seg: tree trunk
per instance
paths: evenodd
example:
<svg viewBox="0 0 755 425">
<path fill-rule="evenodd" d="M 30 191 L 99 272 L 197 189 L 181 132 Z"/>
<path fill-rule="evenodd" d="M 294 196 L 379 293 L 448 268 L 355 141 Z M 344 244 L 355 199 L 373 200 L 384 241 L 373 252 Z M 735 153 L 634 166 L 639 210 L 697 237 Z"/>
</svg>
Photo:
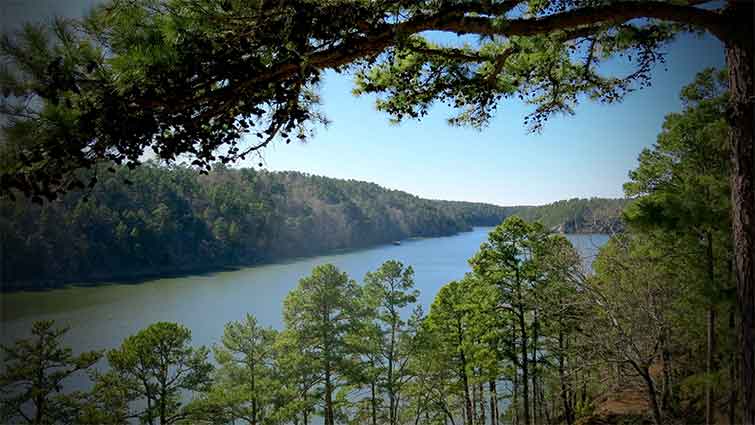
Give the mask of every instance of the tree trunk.
<svg viewBox="0 0 755 425">
<path fill-rule="evenodd" d="M 257 393 L 256 389 L 255 370 L 254 362 L 252 362 L 250 366 L 250 370 L 251 374 L 250 380 L 252 395 L 252 425 L 257 425 L 258 411 Z"/>
<path fill-rule="evenodd" d="M 717 367 L 715 364 L 716 340 L 716 330 L 715 326 L 716 320 L 716 310 L 714 302 L 710 302 L 707 314 L 707 342 L 706 365 L 706 373 L 708 377 L 705 390 L 705 407 L 706 425 L 712 425 L 714 421 L 713 403 L 714 395 L 710 378 Z M 706 238 L 707 240 L 707 269 L 709 284 L 712 291 L 715 287 L 715 270 L 713 246 L 713 239 L 711 232 L 707 232 Z"/>
<path fill-rule="evenodd" d="M 523 413 L 524 425 L 530 425 L 529 385 L 528 354 L 528 342 L 524 308 L 521 285 L 519 278 L 519 269 L 516 270 L 516 275 L 518 298 L 518 318 L 521 335 L 521 353 L 522 357 L 521 361 L 522 371 L 522 382 L 523 386 L 522 390 L 523 396 Z"/>
<path fill-rule="evenodd" d="M 477 387 L 478 386 L 473 383 L 471 386 L 472 398 L 472 414 L 474 419 L 474 423 L 478 423 L 479 421 L 478 410 L 478 404 L 479 400 Z"/>
<path fill-rule="evenodd" d="M 461 363 L 460 368 L 460 372 L 463 384 L 466 418 L 467 418 L 465 424 L 470 425 L 474 424 L 474 416 L 469 384 L 469 380 L 466 371 L 467 362 L 465 354 L 463 350 L 460 350 L 460 359 Z M 458 344 L 460 348 L 463 343 L 463 330 L 461 321 L 457 320 Z"/>
<path fill-rule="evenodd" d="M 333 403 L 332 398 L 332 394 L 333 390 L 331 380 L 331 373 L 329 365 L 327 365 L 325 373 L 325 391 L 324 398 L 325 396 L 324 423 L 326 425 L 334 425 Z"/>
<path fill-rule="evenodd" d="M 755 425 L 755 304 L 755 152 L 753 148 L 753 104 L 755 97 L 753 82 L 753 3 L 749 1 L 739 1 L 729 0 L 727 11 L 736 34 L 726 41 L 726 57 L 729 74 L 730 104 L 728 113 L 732 166 L 731 185 L 732 201 L 733 234 L 737 288 L 737 302 L 740 316 L 739 327 L 739 336 L 741 351 L 741 364 L 740 381 L 743 399 L 743 413 L 742 422 L 747 425 Z"/>
<path fill-rule="evenodd" d="M 716 343 L 715 338 L 715 332 L 716 312 L 715 308 L 712 304 L 708 309 L 707 320 L 707 342 L 706 365 L 706 370 L 708 377 L 708 381 L 706 381 L 705 399 L 706 413 L 706 425 L 712 425 L 714 421 L 713 410 L 713 393 L 712 386 L 710 379 L 716 367 L 714 363 L 715 347 Z"/>
<path fill-rule="evenodd" d="M 377 425 L 377 407 L 376 388 L 374 380 L 371 383 L 371 407 L 372 425 Z"/>
<path fill-rule="evenodd" d="M 551 411 L 546 400 L 544 392 L 544 386 L 541 382 L 540 391 L 540 400 L 542 401 L 541 414 L 541 419 L 544 419 L 544 424 L 551 425 Z M 550 404 L 553 405 L 553 403 Z"/>
<path fill-rule="evenodd" d="M 538 312 L 535 308 L 534 313 L 532 328 L 533 331 L 531 340 L 532 352 L 532 368 L 531 373 L 532 377 L 533 407 L 532 405 L 533 423 L 535 425 L 541 425 L 541 411 L 542 401 L 539 397 L 540 393 L 539 391 L 538 368 L 538 358 L 537 354 L 539 334 Z"/>
<path fill-rule="evenodd" d="M 570 403 L 569 393 L 566 380 L 565 367 L 565 354 L 566 346 L 563 332 L 560 328 L 559 331 L 558 337 L 559 343 L 558 368 L 561 391 L 561 395 L 564 411 L 564 419 L 567 425 L 573 425 L 573 418 L 572 409 Z"/>
<path fill-rule="evenodd" d="M 519 402 L 519 386 L 518 371 L 515 362 L 513 370 L 512 400 L 512 402 L 509 407 L 510 411 L 512 408 L 512 425 L 519 425 L 519 410 L 518 406 Z M 515 345 L 517 330 L 516 332 L 517 327 L 513 320 L 511 322 L 511 333 L 513 344 Z"/>
<path fill-rule="evenodd" d="M 672 397 L 672 380 L 671 371 L 672 367 L 671 362 L 671 355 L 669 347 L 668 334 L 668 330 L 663 330 L 661 342 L 662 367 L 663 383 L 663 387 L 661 403 L 661 409 L 667 412 L 669 411 Z"/>
<path fill-rule="evenodd" d="M 395 312 L 392 316 L 391 329 L 391 334 L 389 348 L 389 352 L 387 376 L 387 386 L 389 402 L 389 425 L 395 425 L 397 421 L 396 414 L 397 409 L 393 375 L 394 369 L 394 365 L 396 338 L 396 330 L 399 318 Z"/>
<path fill-rule="evenodd" d="M 35 407 L 36 409 L 34 421 L 34 425 L 41 425 L 45 414 L 45 398 L 41 389 L 43 388 L 45 379 L 44 374 L 45 367 L 44 366 L 42 356 L 40 356 L 38 361 L 35 381 L 32 386 L 32 391 L 36 390 L 37 392 L 34 398 Z M 44 343 L 43 337 L 40 337 L 38 345 L 40 346 Z"/>
<path fill-rule="evenodd" d="M 519 400 L 518 394 L 519 396 L 519 375 L 516 366 L 514 369 L 513 384 L 512 405 L 508 408 L 513 409 L 512 415 L 513 425 L 519 425 L 520 421 L 519 420 L 519 410 L 518 408 Z"/>
<path fill-rule="evenodd" d="M 418 425 L 421 417 L 422 412 L 421 408 L 423 404 L 421 398 L 423 397 L 419 396 L 417 397 L 416 406 L 416 411 L 414 425 Z"/>
<path fill-rule="evenodd" d="M 160 410 L 160 425 L 166 425 L 167 421 L 166 420 L 166 409 L 167 397 L 165 391 L 161 391 Z"/>
<path fill-rule="evenodd" d="M 40 394 L 35 397 L 35 403 L 36 411 L 34 421 L 34 425 L 42 425 L 45 414 L 45 400 L 40 390 Z"/>
<path fill-rule="evenodd" d="M 154 424 L 153 415 L 152 398 L 149 393 L 148 391 L 147 394 L 146 400 L 147 408 L 147 422 L 149 425 L 153 425 Z"/>
<path fill-rule="evenodd" d="M 524 312 L 520 310 L 519 315 L 519 320 L 522 343 L 521 352 L 522 357 L 521 361 L 522 371 L 522 387 L 523 409 L 523 421 L 524 425 L 530 425 L 530 410 L 529 387 L 528 350 L 528 342 L 526 330 L 526 325 L 524 316 Z"/>
<path fill-rule="evenodd" d="M 491 421 L 491 425 L 497 425 L 498 417 L 498 400 L 497 395 L 496 384 L 494 380 L 490 380 L 489 383 L 490 410 Z"/>
<path fill-rule="evenodd" d="M 577 397 L 579 385 L 579 375 L 578 370 L 574 370 L 572 373 L 573 378 L 572 380 L 571 395 L 570 393 L 571 399 L 571 406 L 573 407 L 577 406 Z"/>
<path fill-rule="evenodd" d="M 646 385 L 646 388 L 652 411 L 655 425 L 663 425 L 662 415 L 659 404 L 657 399 L 657 395 L 654 382 L 651 376 L 650 377 L 649 367 L 644 367 L 644 370 L 639 371 Z"/>
<path fill-rule="evenodd" d="M 484 391 L 483 382 L 481 378 L 478 383 L 478 394 L 479 400 L 478 398 L 479 404 L 479 425 L 485 425 L 485 406 Z"/>
<path fill-rule="evenodd" d="M 466 366 L 465 358 L 463 352 L 461 356 L 463 365 L 461 369 L 462 378 L 464 389 L 465 407 L 465 411 L 467 420 L 464 422 L 468 425 L 474 425 L 474 416 L 472 399 L 471 397 L 468 377 L 465 370 Z"/>
<path fill-rule="evenodd" d="M 589 370 L 585 372 L 585 376 L 582 377 L 581 385 L 580 400 L 583 406 L 586 405 L 588 396 L 587 389 L 587 380 L 589 379 L 589 375 L 590 371 Z"/>
<path fill-rule="evenodd" d="M 729 378 L 731 387 L 729 401 L 729 410 L 728 414 L 729 418 L 729 423 L 736 423 L 737 414 L 738 392 L 739 387 L 738 382 L 738 377 L 737 373 L 739 365 L 739 353 L 734 349 L 731 354 L 729 370 Z M 737 333 L 735 310 L 731 309 L 729 317 L 729 327 L 731 334 L 736 337 Z"/>
</svg>

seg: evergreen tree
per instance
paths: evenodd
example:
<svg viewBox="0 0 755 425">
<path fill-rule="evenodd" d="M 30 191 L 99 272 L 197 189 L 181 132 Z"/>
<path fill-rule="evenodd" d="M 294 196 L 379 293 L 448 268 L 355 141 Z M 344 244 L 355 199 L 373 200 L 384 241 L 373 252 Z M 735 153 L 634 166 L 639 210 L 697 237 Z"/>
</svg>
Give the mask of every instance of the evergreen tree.
<svg viewBox="0 0 755 425">
<path fill-rule="evenodd" d="M 387 398 L 387 414 L 380 415 L 381 422 L 391 425 L 396 425 L 400 418 L 400 409 L 403 387 L 409 378 L 409 361 L 416 348 L 416 335 L 405 319 L 410 307 L 416 302 L 418 293 L 414 288 L 413 271 L 412 266 L 406 267 L 400 262 L 391 260 L 382 264 L 378 270 L 366 274 L 364 281 L 364 296 L 374 315 L 373 324 L 375 328 L 374 343 L 370 345 L 373 353 L 377 355 L 371 362 L 370 366 L 376 369 L 374 379 L 380 390 L 372 400 Z"/>
<path fill-rule="evenodd" d="M 119 406 L 129 409 L 137 409 L 132 412 L 126 412 L 123 416 L 132 416 L 149 425 L 166 425 L 175 424 L 190 417 L 190 410 L 186 409 L 183 403 L 185 392 L 206 392 L 211 384 L 210 376 L 213 366 L 207 359 L 208 351 L 205 347 L 191 348 L 191 331 L 178 324 L 166 322 L 158 322 L 127 338 L 119 348 L 110 350 L 106 355 L 111 369 L 98 377 L 98 385 L 110 394 L 121 394 L 127 397 Z"/>
<path fill-rule="evenodd" d="M 537 343 L 537 317 L 535 294 L 541 271 L 538 255 L 547 234 L 541 225 L 528 223 L 517 217 L 510 217 L 490 233 L 487 242 L 483 243 L 479 251 L 470 261 L 476 274 L 497 286 L 501 294 L 500 303 L 501 307 L 511 313 L 515 327 L 516 341 L 513 345 L 518 347 L 519 354 L 512 353 L 512 359 L 522 373 L 522 388 L 523 424 L 530 425 L 532 417 L 532 410 L 530 389 L 533 366 L 538 360 L 530 357 L 531 352 L 537 353 L 533 348 Z"/>
<path fill-rule="evenodd" d="M 306 0 L 269 4 L 265 1 L 173 0 L 141 0 L 101 5 L 74 29 L 59 19 L 50 29 L 28 25 L 17 35 L 0 38 L 0 55 L 13 65 L 2 69 L 2 113 L 8 117 L 0 163 L 0 185 L 10 197 L 18 190 L 38 202 L 97 181 L 97 176 L 79 173 L 106 160 L 135 167 L 148 149 L 167 162 L 188 156 L 194 165 L 208 169 L 217 160 L 226 163 L 253 154 L 276 140 L 306 139 L 314 124 L 327 121 L 317 109 L 319 98 L 315 91 L 326 69 L 339 71 L 358 63 L 356 93 L 378 95 L 377 106 L 396 120 L 423 117 L 437 100 L 458 108 L 450 122 L 481 127 L 489 122 L 501 100 L 518 97 L 536 108 L 528 121 L 535 131 L 553 114 L 572 113 L 583 98 L 615 103 L 637 88 L 650 84 L 652 66 L 664 61 L 663 46 L 681 31 L 706 31 L 724 44 L 729 73 L 728 142 L 731 154 L 732 232 L 742 359 L 741 379 L 744 402 L 744 423 L 755 424 L 755 173 L 753 135 L 753 59 L 755 55 L 751 1 L 585 1 L 561 0 L 366 2 L 359 0 L 316 3 Z M 425 37 L 429 31 L 480 36 L 475 45 L 443 46 Z M 626 55 L 635 70 L 624 76 L 605 76 L 601 65 L 620 55 Z M 239 144 L 247 133 L 257 137 L 259 142 L 243 149 Z"/>
<path fill-rule="evenodd" d="M 626 219 L 637 235 L 655 235 L 656 244 L 663 247 L 669 237 L 684 240 L 683 249 L 676 248 L 676 259 L 688 272 L 684 282 L 707 306 L 697 313 L 706 315 L 705 396 L 705 419 L 708 424 L 714 423 L 716 398 L 721 399 L 720 391 L 714 391 L 714 386 L 722 388 L 718 364 L 720 352 L 718 341 L 730 340 L 735 335 L 719 335 L 731 331 L 722 327 L 718 319 L 720 309 L 732 311 L 734 282 L 730 266 L 733 260 L 733 246 L 729 231 L 731 218 L 729 149 L 725 136 L 728 126 L 725 119 L 728 96 L 726 75 L 724 71 L 708 69 L 698 74 L 694 82 L 683 89 L 681 95 L 683 111 L 667 115 L 655 145 L 640 154 L 638 167 L 630 172 L 630 180 L 624 187 L 626 194 L 634 199 L 625 212 Z M 730 404 L 736 404 L 737 396 L 735 392 L 728 395 Z M 735 358 L 728 358 L 730 370 L 737 363 Z M 737 420 L 730 415 L 729 421 Z"/>
<path fill-rule="evenodd" d="M 91 351 L 75 355 L 70 348 L 62 346 L 62 339 L 69 328 L 56 328 L 53 321 L 39 321 L 32 325 L 31 338 L 18 340 L 11 346 L 2 346 L 3 367 L 0 371 L 0 387 L 2 391 L 0 398 L 0 421 L 9 424 L 47 425 L 76 423 L 81 410 L 85 408 L 87 401 L 86 394 L 79 392 L 69 393 L 63 392 L 63 381 L 87 370 L 101 358 L 101 352 Z"/>
<path fill-rule="evenodd" d="M 358 328 L 364 315 L 359 303 L 360 289 L 355 282 L 331 264 L 325 264 L 314 268 L 311 275 L 301 279 L 297 288 L 291 291 L 284 302 L 284 321 L 288 330 L 301 348 L 306 361 L 313 365 L 321 384 L 324 424 L 329 425 L 335 424 L 338 407 L 334 396 L 338 388 L 348 383 L 346 379 L 353 370 L 357 351 L 348 341 L 347 336 Z"/>
<path fill-rule="evenodd" d="M 251 425 L 267 424 L 272 422 L 271 417 L 275 416 L 274 403 L 278 391 L 282 384 L 276 378 L 273 367 L 274 357 L 274 344 L 277 332 L 272 329 L 260 326 L 254 316 L 247 314 L 243 321 L 227 323 L 220 344 L 213 349 L 215 359 L 219 366 L 215 371 L 215 375 L 212 380 L 212 388 L 192 407 L 198 411 L 205 411 L 204 416 L 214 423 L 222 424 L 239 420 Z"/>
<path fill-rule="evenodd" d="M 475 423 L 474 407 L 472 397 L 472 382 L 470 374 L 473 369 L 470 354 L 468 350 L 470 319 L 468 304 L 464 301 L 469 287 L 466 281 L 452 281 L 442 287 L 436 296 L 428 314 L 427 327 L 432 336 L 433 361 L 439 368 L 445 368 L 450 372 L 450 376 L 439 375 L 446 379 L 436 384 L 443 385 L 443 390 L 448 391 L 458 397 L 462 403 L 461 415 L 464 419 L 464 423 L 471 425 Z"/>
</svg>

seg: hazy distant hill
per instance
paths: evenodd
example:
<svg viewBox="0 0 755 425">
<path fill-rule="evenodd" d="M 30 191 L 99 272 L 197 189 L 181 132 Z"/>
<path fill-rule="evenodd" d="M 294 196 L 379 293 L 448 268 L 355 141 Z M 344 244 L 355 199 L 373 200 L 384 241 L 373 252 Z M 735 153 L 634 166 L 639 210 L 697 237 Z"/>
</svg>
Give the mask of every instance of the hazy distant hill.
<svg viewBox="0 0 755 425">
<path fill-rule="evenodd" d="M 564 200 L 541 206 L 532 206 L 512 207 L 509 214 L 515 214 L 529 221 L 539 221 L 552 230 L 565 233 L 603 233 L 612 234 L 623 230 L 623 223 L 621 219 L 621 213 L 628 201 L 624 199 L 594 198 L 586 199 L 574 198 L 568 200 Z"/>
</svg>

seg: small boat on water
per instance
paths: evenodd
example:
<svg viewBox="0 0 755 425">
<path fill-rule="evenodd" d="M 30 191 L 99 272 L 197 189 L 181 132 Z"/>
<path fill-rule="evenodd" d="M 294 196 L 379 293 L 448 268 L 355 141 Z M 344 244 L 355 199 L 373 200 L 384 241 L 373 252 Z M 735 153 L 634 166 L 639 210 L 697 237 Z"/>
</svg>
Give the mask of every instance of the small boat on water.
<svg viewBox="0 0 755 425">
<path fill-rule="evenodd" d="M 395 246 L 401 245 L 401 242 L 397 240 L 395 241 L 393 241 L 393 245 L 397 245 Z"/>
</svg>

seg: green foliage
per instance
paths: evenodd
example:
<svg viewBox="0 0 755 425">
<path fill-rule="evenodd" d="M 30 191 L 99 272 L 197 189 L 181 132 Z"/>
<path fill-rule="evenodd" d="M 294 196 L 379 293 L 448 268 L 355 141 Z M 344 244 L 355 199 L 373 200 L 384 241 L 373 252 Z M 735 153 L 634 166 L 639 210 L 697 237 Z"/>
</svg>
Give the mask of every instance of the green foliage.
<svg viewBox="0 0 755 425">
<path fill-rule="evenodd" d="M 492 289 L 486 291 L 487 304 L 477 301 L 472 304 L 486 320 L 474 320 L 480 324 L 477 340 L 488 341 L 478 364 L 487 366 L 489 377 L 505 376 L 515 383 L 521 370 L 520 390 L 522 403 L 514 396 L 509 407 L 510 416 L 524 417 L 525 422 L 543 415 L 542 406 L 549 397 L 563 399 L 563 416 L 573 419 L 575 390 L 571 381 L 567 382 L 564 377 L 567 367 L 572 368 L 575 355 L 567 347 L 568 341 L 575 338 L 578 323 L 585 317 L 577 287 L 582 278 L 580 257 L 565 237 L 551 234 L 539 223 L 529 223 L 517 216 L 511 216 L 494 229 L 470 262 L 477 278 Z"/>
<path fill-rule="evenodd" d="M 595 233 L 612 234 L 623 231 L 624 224 L 621 219 L 622 211 L 627 203 L 626 199 L 615 199 L 595 198 L 585 199 L 573 198 L 535 207 L 524 206 L 512 208 L 512 214 L 517 215 L 527 221 L 536 221 L 541 223 L 548 229 L 565 233 Z"/>
<path fill-rule="evenodd" d="M 219 367 L 213 371 L 207 349 L 190 347 L 190 330 L 173 323 L 157 323 L 137 333 L 107 355 L 110 370 L 92 374 L 96 381 L 90 394 L 63 392 L 63 380 L 92 366 L 100 356 L 96 351 L 75 356 L 59 342 L 65 331 L 54 329 L 51 321 L 34 324 L 32 338 L 4 348 L 0 418 L 9 423 L 126 424 L 132 416 L 152 425 L 191 423 L 308 424 L 319 413 L 327 425 L 338 423 L 438 424 L 447 422 L 474 424 L 516 419 L 518 423 L 588 423 L 607 406 L 601 403 L 606 394 L 645 394 L 655 423 L 701 423 L 707 394 L 716 410 L 728 404 L 730 422 L 737 423 L 737 352 L 733 298 L 732 246 L 727 231 L 730 212 L 727 153 L 723 143 L 725 94 L 721 73 L 707 69 L 683 93 L 684 111 L 668 116 L 657 144 L 643 153 L 625 188 L 632 199 L 626 210 L 627 232 L 612 237 L 593 264 L 595 275 L 586 275 L 577 252 L 564 236 L 550 233 L 551 224 L 573 215 L 572 228 L 585 229 L 586 218 L 623 206 L 624 200 L 569 200 L 542 207 L 511 207 L 424 200 L 369 184 L 288 173 L 219 169 L 204 177 L 184 168 L 144 167 L 133 173 L 117 167 L 114 172 L 132 178 L 140 191 L 127 192 L 116 178 L 101 182 L 112 190 L 90 192 L 95 202 L 83 202 L 80 194 L 69 194 L 62 202 L 25 212 L 22 203 L 2 203 L 4 241 L 22 252 L 56 252 L 41 233 L 23 232 L 38 225 L 57 239 L 92 255 L 82 257 L 93 264 L 108 251 L 95 241 L 109 233 L 121 256 L 146 261 L 155 256 L 162 237 L 175 247 L 195 237 L 215 252 L 250 254 L 294 247 L 298 241 L 316 238 L 310 229 L 322 227 L 339 236 L 322 235 L 321 246 L 332 248 L 380 232 L 393 239 L 412 234 L 430 234 L 507 216 L 470 261 L 473 272 L 440 288 L 427 317 L 417 307 L 412 268 L 391 260 L 366 275 L 362 287 L 330 263 L 316 267 L 285 299 L 283 331 L 262 328 L 252 316 L 228 325 L 214 353 Z M 640 416 L 626 415 L 616 419 L 622 423 L 648 421 Z M 65 229 L 85 229 L 85 236 L 74 240 Z M 551 223 L 527 222 L 526 214 L 544 217 Z M 632 39 L 621 36 L 614 41 L 622 46 Z M 178 253 L 176 259 L 191 259 L 194 254 Z M 52 261 L 50 270 L 69 270 Z M 398 64 L 416 72 L 416 64 Z M 548 3 L 532 2 L 533 7 L 548 7 Z"/>
<path fill-rule="evenodd" d="M 591 416 L 594 412 L 595 406 L 591 400 L 587 400 L 583 401 L 581 400 L 576 403 L 575 409 L 575 414 L 577 418 L 586 417 Z"/>
<path fill-rule="evenodd" d="M 464 301 L 465 290 L 468 286 L 465 281 L 452 281 L 442 287 L 436 296 L 430 309 L 425 326 L 433 336 L 433 354 L 437 358 L 434 360 L 444 367 L 448 368 L 454 376 L 454 381 L 445 383 L 457 393 L 463 384 L 463 380 L 467 372 L 467 361 L 463 342 L 468 341 L 466 335 L 469 319 Z"/>
<path fill-rule="evenodd" d="M 342 421 L 350 423 L 401 424 L 413 412 L 407 401 L 413 390 L 412 382 L 417 374 L 415 363 L 417 352 L 423 348 L 425 340 L 421 329 L 424 318 L 421 307 L 415 305 L 418 292 L 414 289 L 413 270 L 394 260 L 384 262 L 377 270 L 366 274 L 360 296 L 356 301 L 355 307 L 359 310 L 360 316 L 347 333 L 344 341 L 351 351 L 353 357 L 343 366 L 343 384 L 337 393 L 337 416 Z"/>
<path fill-rule="evenodd" d="M 620 365 L 622 375 L 633 380 L 656 406 L 650 407 L 656 423 L 660 423 L 676 414 L 673 404 L 679 399 L 671 399 L 672 394 L 677 394 L 674 365 L 684 364 L 696 357 L 702 363 L 704 340 L 699 340 L 700 332 L 705 329 L 705 309 L 696 286 L 696 278 L 689 254 L 689 241 L 662 234 L 630 234 L 611 239 L 593 264 L 596 271 L 595 280 L 588 286 L 595 299 L 592 320 L 583 327 L 588 334 L 600 334 L 600 339 L 585 341 L 585 356 Z M 693 419 L 696 411 L 690 409 L 686 413 Z"/>
<path fill-rule="evenodd" d="M 225 266 L 246 265 L 288 257 L 320 254 L 332 250 L 360 248 L 407 238 L 450 235 L 477 226 L 493 226 L 512 214 L 539 220 L 551 227 L 559 226 L 568 232 L 603 231 L 617 222 L 621 201 L 599 200 L 573 200 L 537 207 L 502 207 L 491 204 L 428 200 L 366 182 L 334 179 L 294 172 L 274 172 L 218 167 L 206 176 L 182 165 L 169 167 L 148 163 L 133 171 L 116 166 L 113 176 L 102 167 L 98 169 L 99 182 L 93 189 L 68 193 L 62 200 L 38 206 L 26 200 L 0 200 L 0 242 L 4 245 L 3 289 L 61 286 L 68 282 L 98 281 L 194 271 Z"/>
<path fill-rule="evenodd" d="M 726 89 L 724 72 L 708 69 L 698 74 L 695 82 L 683 89 L 681 99 L 686 108 L 681 112 L 668 115 L 664 122 L 663 129 L 652 149 L 645 149 L 640 155 L 638 168 L 630 172 L 631 181 L 624 185 L 626 194 L 636 198 L 625 211 L 626 221 L 640 232 L 658 230 L 689 239 L 690 254 L 700 259 L 696 265 L 700 276 L 708 275 L 707 296 L 714 300 L 723 296 L 722 291 L 727 288 L 728 263 L 733 255 L 730 235 L 731 221 L 731 194 L 729 186 L 730 160 L 726 134 L 728 127 L 724 119 L 728 97 Z"/>
<path fill-rule="evenodd" d="M 364 334 L 356 336 L 368 342 L 362 353 L 368 360 L 366 364 L 367 368 L 365 384 L 374 386 L 371 402 L 375 408 L 375 422 L 392 425 L 399 424 L 403 411 L 400 401 L 406 386 L 412 375 L 410 360 L 418 348 L 418 328 L 422 319 L 422 308 L 416 305 L 408 322 L 404 317 L 417 300 L 418 292 L 414 287 L 414 273 L 411 266 L 405 267 L 401 262 L 390 260 L 382 264 L 378 270 L 367 273 L 364 279 L 363 297 L 368 307 L 369 313 Z"/>
<path fill-rule="evenodd" d="M 576 104 L 586 99 L 616 103 L 629 92 L 648 85 L 653 66 L 664 61 L 663 47 L 681 28 L 668 22 L 704 26 L 720 36 L 724 33 L 716 16 L 689 15 L 684 4 L 650 2 L 632 5 L 609 1 L 587 2 L 560 0 L 493 2 L 384 1 L 344 0 L 323 1 L 297 0 L 283 2 L 220 0 L 106 1 L 78 23 L 58 22 L 51 27 L 26 27 L 17 34 L 5 34 L 0 43 L 0 56 L 6 64 L 0 75 L 4 97 L 0 110 L 11 119 L 2 126 L 11 143 L 2 148 L 7 159 L 0 164 L 0 186 L 18 190 L 40 202 L 92 182 L 92 176 L 78 173 L 106 160 L 135 167 L 148 149 L 166 162 L 186 158 L 206 171 L 217 161 L 227 163 L 250 155 L 277 139 L 287 141 L 307 138 L 316 124 L 328 121 L 318 111 L 318 88 L 324 70 L 356 70 L 356 93 L 377 93 L 379 107 L 397 120 L 422 117 L 435 102 L 445 102 L 457 110 L 450 123 L 480 127 L 489 122 L 501 101 L 516 97 L 533 106 L 529 127 L 537 131 L 552 114 L 573 114 Z M 427 38 L 428 30 L 460 35 L 477 34 L 477 41 L 463 45 L 438 45 Z M 605 75 L 602 65 L 622 54 L 633 70 L 622 76 Z M 257 139 L 249 146 L 240 144 L 245 135 Z M 660 15 L 665 19 L 634 19 Z"/>
<path fill-rule="evenodd" d="M 274 346 L 275 351 L 274 366 L 281 386 L 277 388 L 278 407 L 273 417 L 278 421 L 283 422 L 289 421 L 305 423 L 316 413 L 316 407 L 322 399 L 322 393 L 321 389 L 322 377 L 319 365 L 310 361 L 311 355 L 306 350 L 308 342 L 295 332 L 289 329 L 284 329 L 277 337 Z"/>
<path fill-rule="evenodd" d="M 494 282 L 502 284 L 514 280 L 514 285 L 519 285 L 523 279 L 528 278 L 532 279 L 537 271 L 536 256 L 541 244 L 548 234 L 541 224 L 537 223 L 530 224 L 516 215 L 507 219 L 490 233 L 487 241 L 482 244 L 480 250 L 470 262 L 476 273 Z"/>
<path fill-rule="evenodd" d="M 212 417 L 214 423 L 223 424 L 241 419 L 251 424 L 271 422 L 271 418 L 275 413 L 274 408 L 279 389 L 282 385 L 275 373 L 274 366 L 274 344 L 278 333 L 270 328 L 261 327 L 254 316 L 247 314 L 243 321 L 227 323 L 220 345 L 214 347 L 214 357 L 219 366 L 212 381 L 212 386 L 201 399 L 193 403 L 194 416 Z"/>
<path fill-rule="evenodd" d="M 638 167 L 630 172 L 631 181 L 624 185 L 628 196 L 640 198 L 626 212 L 627 220 L 638 225 L 666 227 L 669 231 L 727 232 L 729 227 L 730 194 L 728 178 L 730 161 L 726 136 L 728 128 L 724 117 L 728 99 L 724 72 L 710 69 L 698 74 L 696 81 L 683 89 L 681 98 L 685 107 L 682 112 L 670 114 L 665 119 L 662 132 L 653 148 L 646 149 L 640 154 Z"/>
<path fill-rule="evenodd" d="M 174 424 L 186 419 L 189 411 L 184 408 L 182 401 L 185 392 L 205 392 L 210 386 L 210 374 L 213 368 L 208 359 L 208 351 L 205 347 L 191 348 L 191 331 L 178 324 L 166 322 L 158 322 L 127 338 L 119 348 L 110 350 L 107 355 L 110 370 L 103 375 L 99 376 L 97 384 L 105 395 L 120 394 L 126 398 L 116 406 L 137 410 L 125 412 L 110 412 L 121 417 L 136 416 L 144 423 L 164 425 Z M 115 408 L 107 403 L 111 400 L 105 399 L 102 408 L 108 410 Z"/>
<path fill-rule="evenodd" d="M 72 350 L 60 344 L 68 328 L 55 328 L 53 321 L 39 321 L 32 325 L 31 338 L 18 340 L 11 346 L 2 346 L 3 367 L 0 371 L 0 387 L 2 391 L 0 398 L 0 421 L 9 424 L 32 424 L 39 425 L 76 422 L 82 408 L 87 403 L 86 395 L 80 392 L 66 393 L 62 391 L 63 383 L 67 378 L 82 373 L 94 365 L 101 358 L 101 353 L 96 351 L 85 352 L 74 356 Z"/>
<path fill-rule="evenodd" d="M 698 74 L 694 82 L 682 90 L 683 111 L 667 115 L 655 146 L 640 153 L 638 167 L 630 172 L 624 191 L 632 198 L 624 213 L 630 232 L 612 239 L 602 250 L 594 264 L 596 276 L 589 286 L 597 298 L 595 318 L 590 324 L 592 332 L 602 334 L 599 344 L 588 342 L 585 352 L 603 351 L 599 357 L 626 366 L 630 374 L 641 377 L 649 397 L 658 399 L 657 407 L 653 409 L 656 423 L 677 416 L 688 422 L 703 422 L 707 403 L 713 413 L 726 403 L 730 412 L 736 412 L 734 372 L 736 366 L 733 299 L 735 282 L 731 268 L 733 253 L 730 225 L 731 216 L 729 155 L 725 137 L 727 126 L 725 119 L 727 97 L 724 72 L 708 69 Z M 650 373 L 651 368 L 659 367 L 663 373 Z M 729 414 L 728 420 L 736 423 L 736 415 Z"/>
<path fill-rule="evenodd" d="M 249 169 L 236 170 L 219 167 L 206 176 L 184 167 L 169 167 L 147 164 L 133 171 L 117 166 L 115 176 L 102 169 L 100 182 L 93 190 L 70 193 L 60 201 L 38 206 L 24 200 L 0 201 L 0 242 L 4 246 L 2 275 L 3 289 L 42 286 L 58 286 L 71 281 L 98 281 L 204 269 L 212 267 L 248 264 L 295 256 L 319 254 L 337 249 L 358 248 L 416 236 L 428 237 L 453 234 L 480 225 L 500 222 L 508 210 L 494 205 L 425 200 L 401 191 L 388 190 L 374 184 L 348 180 L 339 180 L 293 172 L 274 173 Z"/>
<path fill-rule="evenodd" d="M 298 287 L 290 292 L 284 302 L 283 316 L 286 327 L 301 348 L 305 361 L 311 364 L 323 380 L 323 414 L 326 424 L 333 425 L 341 403 L 334 399 L 335 392 L 348 382 L 348 376 L 353 373 L 355 366 L 353 356 L 358 353 L 356 347 L 349 343 L 348 335 L 358 330 L 365 312 L 358 301 L 362 289 L 330 263 L 314 267 L 311 275 L 300 280 Z"/>
</svg>

